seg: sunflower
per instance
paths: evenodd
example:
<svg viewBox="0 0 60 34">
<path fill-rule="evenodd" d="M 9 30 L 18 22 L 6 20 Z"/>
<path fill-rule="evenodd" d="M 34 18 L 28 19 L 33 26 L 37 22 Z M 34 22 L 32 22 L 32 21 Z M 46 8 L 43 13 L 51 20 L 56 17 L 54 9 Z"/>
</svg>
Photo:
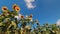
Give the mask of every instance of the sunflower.
<svg viewBox="0 0 60 34">
<path fill-rule="evenodd" d="M 20 7 L 15 4 L 14 4 L 12 8 L 14 8 L 12 9 L 18 12 L 20 11 Z"/>
<path fill-rule="evenodd" d="M 32 21 L 32 13 L 29 17 L 30 21 Z"/>
<path fill-rule="evenodd" d="M 29 18 L 32 18 L 32 14 L 30 14 Z"/>
<path fill-rule="evenodd" d="M 23 19 L 25 17 L 22 15 L 20 15 L 20 18 Z"/>
<path fill-rule="evenodd" d="M 5 6 L 3 6 L 2 9 L 3 12 L 8 12 L 8 8 Z"/>
</svg>

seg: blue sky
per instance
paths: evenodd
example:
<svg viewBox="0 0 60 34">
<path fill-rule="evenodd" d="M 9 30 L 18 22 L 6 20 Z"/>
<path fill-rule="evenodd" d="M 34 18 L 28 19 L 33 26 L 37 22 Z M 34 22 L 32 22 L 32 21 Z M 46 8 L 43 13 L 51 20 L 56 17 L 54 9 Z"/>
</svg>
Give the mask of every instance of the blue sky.
<svg viewBox="0 0 60 34">
<path fill-rule="evenodd" d="M 29 8 L 27 8 L 26 3 L 24 0 L 0 0 L 0 12 L 2 7 L 3 6 L 7 6 L 9 10 L 12 10 L 12 5 L 15 4 L 19 5 L 21 9 L 20 13 L 25 16 L 26 15 L 34 14 L 33 15 L 33 19 L 38 19 L 41 25 L 42 24 L 48 22 L 50 24 L 56 23 L 58 19 L 59 21 L 60 17 L 60 0 L 36 0 L 33 2 L 31 3 L 34 5 L 36 5 L 36 7 L 31 9 Z"/>
</svg>

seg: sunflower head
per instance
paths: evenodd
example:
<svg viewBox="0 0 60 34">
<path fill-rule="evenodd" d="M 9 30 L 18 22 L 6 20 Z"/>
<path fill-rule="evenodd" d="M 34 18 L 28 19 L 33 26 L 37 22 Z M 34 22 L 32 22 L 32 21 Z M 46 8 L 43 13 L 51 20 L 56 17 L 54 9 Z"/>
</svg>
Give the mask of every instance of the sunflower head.
<svg viewBox="0 0 60 34">
<path fill-rule="evenodd" d="M 18 5 L 14 4 L 12 8 L 14 8 L 12 9 L 18 12 L 20 11 L 20 7 Z"/>
<path fill-rule="evenodd" d="M 23 19 L 25 17 L 22 15 L 20 15 L 20 18 Z"/>
<path fill-rule="evenodd" d="M 8 8 L 5 6 L 3 6 L 2 9 L 3 12 L 8 12 Z"/>
<path fill-rule="evenodd" d="M 31 13 L 29 17 L 30 21 L 32 21 L 32 15 Z"/>
<path fill-rule="evenodd" d="M 32 14 L 30 14 L 29 18 L 32 18 Z"/>
</svg>

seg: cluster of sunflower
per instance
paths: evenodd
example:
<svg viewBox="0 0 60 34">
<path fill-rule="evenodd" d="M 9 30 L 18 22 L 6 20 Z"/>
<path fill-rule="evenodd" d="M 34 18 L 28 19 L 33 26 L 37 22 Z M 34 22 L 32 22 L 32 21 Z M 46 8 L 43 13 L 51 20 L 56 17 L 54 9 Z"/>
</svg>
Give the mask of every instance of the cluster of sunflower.
<svg viewBox="0 0 60 34">
<path fill-rule="evenodd" d="M 2 7 L 2 13 L 0 15 L 0 34 L 60 34 L 60 26 L 58 26 L 55 24 L 50 25 L 46 24 L 45 24 L 42 26 L 40 25 L 37 19 L 35 20 L 34 20 L 31 18 L 33 17 L 31 13 L 29 16 L 24 17 L 23 15 L 19 14 L 20 8 L 18 5 L 14 4 L 12 7 L 13 11 L 7 10 L 9 9 L 5 6 Z M 36 27 L 33 25 L 38 25 Z"/>
<path fill-rule="evenodd" d="M 23 29 L 30 30 L 30 25 L 28 26 L 28 24 L 31 24 L 30 22 L 32 22 L 32 14 L 30 16 L 26 16 L 25 19 L 24 16 L 20 14 L 20 16 L 19 16 L 20 7 L 18 5 L 15 4 L 12 6 L 13 11 L 8 10 L 8 8 L 5 6 L 2 7 L 2 13 L 0 14 L 0 34 L 22 34 L 25 33 L 25 30 Z M 20 26 L 20 28 L 18 26 Z M 21 23 L 19 24 L 19 23 Z M 20 24 L 22 24 L 20 25 Z M 19 24 L 19 25 L 18 24 Z"/>
</svg>

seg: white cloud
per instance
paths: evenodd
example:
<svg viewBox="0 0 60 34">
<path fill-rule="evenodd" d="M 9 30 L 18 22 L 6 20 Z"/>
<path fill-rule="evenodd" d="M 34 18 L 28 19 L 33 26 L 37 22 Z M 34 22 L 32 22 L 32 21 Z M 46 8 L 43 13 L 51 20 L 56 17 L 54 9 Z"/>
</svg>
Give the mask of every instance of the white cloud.
<svg viewBox="0 0 60 34">
<path fill-rule="evenodd" d="M 34 2 L 36 0 L 26 0 L 24 1 L 29 3 L 30 2 Z"/>
<path fill-rule="evenodd" d="M 35 8 L 36 6 L 31 3 L 35 1 L 36 0 L 24 0 L 26 3 L 27 8 L 32 9 L 30 8 Z"/>
<path fill-rule="evenodd" d="M 59 19 L 56 24 L 59 25 L 60 25 L 60 19 Z"/>
</svg>

